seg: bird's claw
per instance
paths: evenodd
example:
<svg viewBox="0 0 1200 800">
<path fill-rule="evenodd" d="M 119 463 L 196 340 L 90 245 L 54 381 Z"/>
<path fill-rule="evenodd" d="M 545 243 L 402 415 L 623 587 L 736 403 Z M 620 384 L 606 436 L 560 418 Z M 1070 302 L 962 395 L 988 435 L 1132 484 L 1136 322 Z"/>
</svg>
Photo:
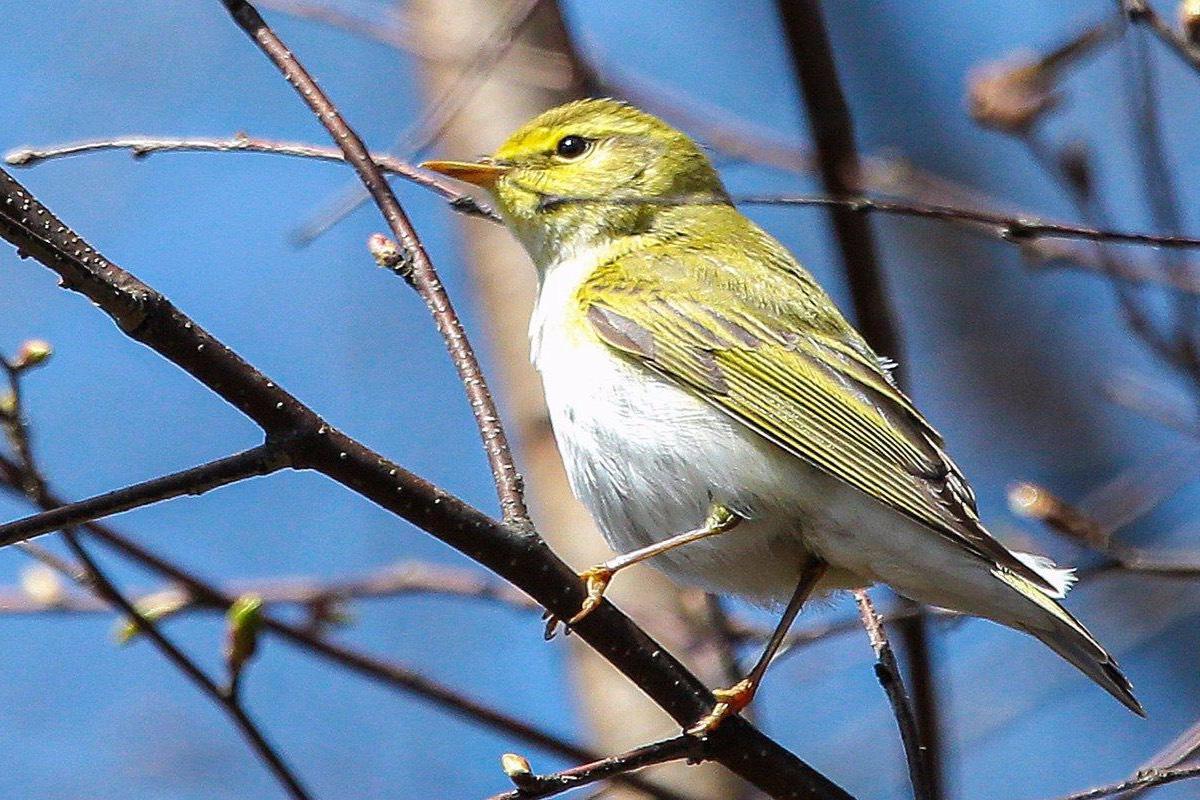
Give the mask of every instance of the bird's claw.
<svg viewBox="0 0 1200 800">
<path fill-rule="evenodd" d="M 587 596 L 583 602 L 579 611 L 568 621 L 568 625 L 576 624 L 587 616 L 601 603 L 605 592 L 615 573 L 613 569 L 600 565 L 589 569 L 580 574 L 580 578 L 586 582 Z"/>
<path fill-rule="evenodd" d="M 689 735 L 701 737 L 709 735 L 727 718 L 741 712 L 752 701 L 757 688 L 749 679 L 745 679 L 729 688 L 713 690 L 712 694 L 717 702 L 710 712 L 687 731 Z"/>
</svg>

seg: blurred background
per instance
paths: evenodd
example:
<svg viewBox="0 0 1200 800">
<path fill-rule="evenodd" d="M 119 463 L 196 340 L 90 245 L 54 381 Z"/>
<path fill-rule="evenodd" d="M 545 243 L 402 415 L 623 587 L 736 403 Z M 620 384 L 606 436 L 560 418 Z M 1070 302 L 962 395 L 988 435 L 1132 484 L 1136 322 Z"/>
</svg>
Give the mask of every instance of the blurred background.
<svg viewBox="0 0 1200 800">
<path fill-rule="evenodd" d="M 902 340 L 910 390 L 976 488 L 984 517 L 1000 539 L 1091 570 L 1066 603 L 1118 657 L 1150 715 L 1138 720 L 1035 641 L 982 621 L 931 619 L 928 628 L 947 798 L 1046 798 L 1129 776 L 1200 719 L 1197 548 L 1199 374 L 1191 353 L 1196 254 L 1069 245 L 1032 251 L 958 224 L 872 215 L 880 259 Z M 334 214 L 356 196 L 346 167 L 269 155 L 105 152 L 46 162 L 16 176 L 77 231 L 343 430 L 484 509 L 494 509 L 490 479 L 461 389 L 422 303 L 401 280 L 373 266 L 364 241 L 384 226 L 373 206 Z M 1194 157 L 1200 74 L 1141 27 L 1126 29 L 1111 1 L 880 2 L 841 0 L 825 4 L 830 37 L 865 159 L 863 191 L 1141 231 L 1199 231 L 1200 160 Z M 775 2 L 420 0 L 272 0 L 258 5 L 373 149 L 466 158 L 486 152 L 529 115 L 587 92 L 628 98 L 708 142 L 733 194 L 820 193 L 806 155 L 810 130 Z M 117 646 L 113 614 L 31 607 L 31 558 L 11 548 L 0 553 L 0 795 L 17 798 L 151 798 L 278 797 L 282 793 L 218 710 L 143 641 Z M 4 14 L 0 149 L 117 137 L 250 137 L 327 144 L 323 129 L 215 1 L 35 2 Z M 258 429 L 170 364 L 130 340 L 40 266 L 0 250 L 0 351 L 12 355 L 30 338 L 52 343 L 54 358 L 24 379 L 25 410 L 45 477 L 62 496 L 83 497 L 225 455 L 255 443 Z M 544 772 L 571 762 L 268 638 L 245 678 L 245 703 L 318 797 L 477 798 L 506 788 L 497 757 L 516 750 Z M 544 641 L 537 611 L 488 600 L 420 594 L 340 601 L 328 635 L 426 674 L 477 699 L 607 753 L 675 730 L 609 668 L 586 660 L 569 640 Z M 317 475 L 286 472 L 141 510 L 113 520 L 129 536 L 221 585 L 277 585 L 280 578 L 330 582 L 409 562 L 483 572 L 438 542 Z M 523 342 L 533 270 L 487 222 L 455 216 L 437 196 L 399 180 L 394 184 L 480 350 L 517 443 L 539 527 L 574 567 L 587 567 L 606 552 L 562 486 Z M 861 799 L 911 796 L 899 738 L 851 599 L 841 598 L 803 613 L 797 631 L 836 630 L 794 649 L 771 670 L 753 715 L 769 734 Z M 711 607 L 645 572 L 644 594 L 618 579 L 616 601 L 716 686 L 724 668 L 704 635 Z M 746 208 L 795 252 L 847 310 L 853 306 L 826 212 L 815 208 Z M 1047 490 L 1073 506 L 1063 510 L 1108 556 L 1011 508 L 1012 485 L 1035 483 L 1043 512 Z M 204 666 L 221 671 L 222 618 L 194 612 L 164 625 Z M 715 770 L 663 774 L 703 799 L 752 796 Z M 105 551 L 102 560 L 135 596 L 164 587 L 159 578 Z M 774 616 L 730 601 L 724 610 L 739 629 L 769 627 Z M 1169 574 L 1103 567 L 1113 559 L 1172 564 Z M 29 514 L 25 501 L 3 495 L 0 518 Z M 1163 799 L 1197 796 L 1187 782 L 1153 791 Z M 1154 6 L 1174 26 L 1175 3 Z"/>
</svg>

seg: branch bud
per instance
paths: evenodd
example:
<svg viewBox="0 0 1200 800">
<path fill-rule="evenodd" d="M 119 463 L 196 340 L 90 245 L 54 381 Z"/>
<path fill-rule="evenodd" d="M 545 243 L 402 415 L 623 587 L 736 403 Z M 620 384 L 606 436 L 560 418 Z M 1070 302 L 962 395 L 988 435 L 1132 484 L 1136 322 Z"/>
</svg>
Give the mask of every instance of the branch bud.
<svg viewBox="0 0 1200 800">
<path fill-rule="evenodd" d="M 506 775 L 518 789 L 533 787 L 537 783 L 536 776 L 533 772 L 530 764 L 526 758 L 520 755 L 512 753 L 504 753 L 501 758 L 501 767 Z"/>
<path fill-rule="evenodd" d="M 187 607 L 192 599 L 187 594 L 173 588 L 141 598 L 134 603 L 134 607 L 143 618 L 150 622 L 157 622 L 173 615 Z M 125 619 L 118 623 L 113 635 L 117 644 L 124 645 L 133 640 L 140 632 L 137 622 L 131 619 Z"/>
<path fill-rule="evenodd" d="M 396 242 L 382 234 L 377 233 L 370 236 L 368 240 L 368 247 L 369 251 L 379 267 L 389 269 L 407 280 L 411 277 L 412 259 L 408 252 L 400 248 Z"/>
<path fill-rule="evenodd" d="M 258 635 L 262 622 L 263 599 L 255 594 L 241 595 L 230 607 L 226 617 L 228 622 L 225 656 L 231 674 L 237 675 L 246 663 L 256 652 Z"/>
<path fill-rule="evenodd" d="M 1101 525 L 1083 512 L 1055 495 L 1044 487 L 1028 482 L 1021 482 L 1010 486 L 1008 493 L 1008 503 L 1011 511 L 1016 515 L 1040 521 L 1055 531 L 1096 550 L 1104 551 L 1108 544 L 1108 535 Z"/>
<path fill-rule="evenodd" d="M 13 362 L 13 367 L 18 370 L 24 370 L 41 364 L 47 361 L 53 354 L 53 348 L 48 342 L 38 339 L 25 341 L 18 351 Z"/>
</svg>

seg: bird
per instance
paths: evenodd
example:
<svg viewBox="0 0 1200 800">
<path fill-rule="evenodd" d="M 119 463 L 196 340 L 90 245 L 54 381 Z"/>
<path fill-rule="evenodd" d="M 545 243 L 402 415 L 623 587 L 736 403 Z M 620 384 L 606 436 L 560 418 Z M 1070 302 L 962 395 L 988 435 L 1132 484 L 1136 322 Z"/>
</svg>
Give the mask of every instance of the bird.
<svg viewBox="0 0 1200 800">
<path fill-rule="evenodd" d="M 426 161 L 423 168 L 487 189 L 508 229 L 522 243 L 537 271 L 539 289 L 530 321 L 531 360 L 541 375 L 552 427 L 574 493 L 588 509 L 617 557 L 584 571 L 588 597 L 570 624 L 578 624 L 602 601 L 605 589 L 618 571 L 647 560 L 679 583 L 785 610 L 779 624 L 746 680 L 714 692 L 714 707 L 689 730 L 705 734 L 750 703 L 788 629 L 809 597 L 883 583 L 910 600 L 986 619 L 1034 636 L 1139 716 L 1146 714 L 1109 651 L 1060 603 L 1075 576 L 1044 557 L 1010 550 L 993 537 L 980 519 L 975 494 L 938 433 L 896 383 L 893 363 L 875 352 L 812 276 L 782 244 L 738 210 L 702 146 L 684 133 L 630 104 L 604 98 L 576 101 L 545 111 L 514 132 L 492 155 L 473 161 Z"/>
</svg>

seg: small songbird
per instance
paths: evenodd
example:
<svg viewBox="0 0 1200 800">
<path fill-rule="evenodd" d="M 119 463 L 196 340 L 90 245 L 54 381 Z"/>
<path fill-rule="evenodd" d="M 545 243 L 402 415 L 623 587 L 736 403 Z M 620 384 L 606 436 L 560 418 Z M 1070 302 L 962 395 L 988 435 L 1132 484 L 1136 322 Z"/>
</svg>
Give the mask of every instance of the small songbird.
<svg viewBox="0 0 1200 800">
<path fill-rule="evenodd" d="M 572 487 L 619 556 L 585 572 L 590 597 L 572 623 L 596 607 L 615 571 L 648 558 L 679 582 L 787 608 L 767 650 L 744 682 L 715 692 L 716 707 L 692 730 L 705 733 L 748 704 L 785 633 L 809 594 L 883 583 L 909 599 L 992 620 L 1035 636 L 1140 716 L 1145 714 L 1112 657 L 1060 603 L 1074 576 L 1042 557 L 1008 550 L 988 533 L 978 517 L 975 496 L 936 432 L 893 381 L 890 362 L 875 353 L 811 276 L 782 245 L 736 209 L 704 151 L 686 135 L 630 105 L 605 99 L 575 102 L 545 112 L 514 133 L 491 157 L 475 162 L 428 161 L 424 167 L 490 190 L 508 227 L 525 246 L 538 271 L 540 288 L 530 327 L 533 363 L 541 373 L 553 427 Z"/>
</svg>

